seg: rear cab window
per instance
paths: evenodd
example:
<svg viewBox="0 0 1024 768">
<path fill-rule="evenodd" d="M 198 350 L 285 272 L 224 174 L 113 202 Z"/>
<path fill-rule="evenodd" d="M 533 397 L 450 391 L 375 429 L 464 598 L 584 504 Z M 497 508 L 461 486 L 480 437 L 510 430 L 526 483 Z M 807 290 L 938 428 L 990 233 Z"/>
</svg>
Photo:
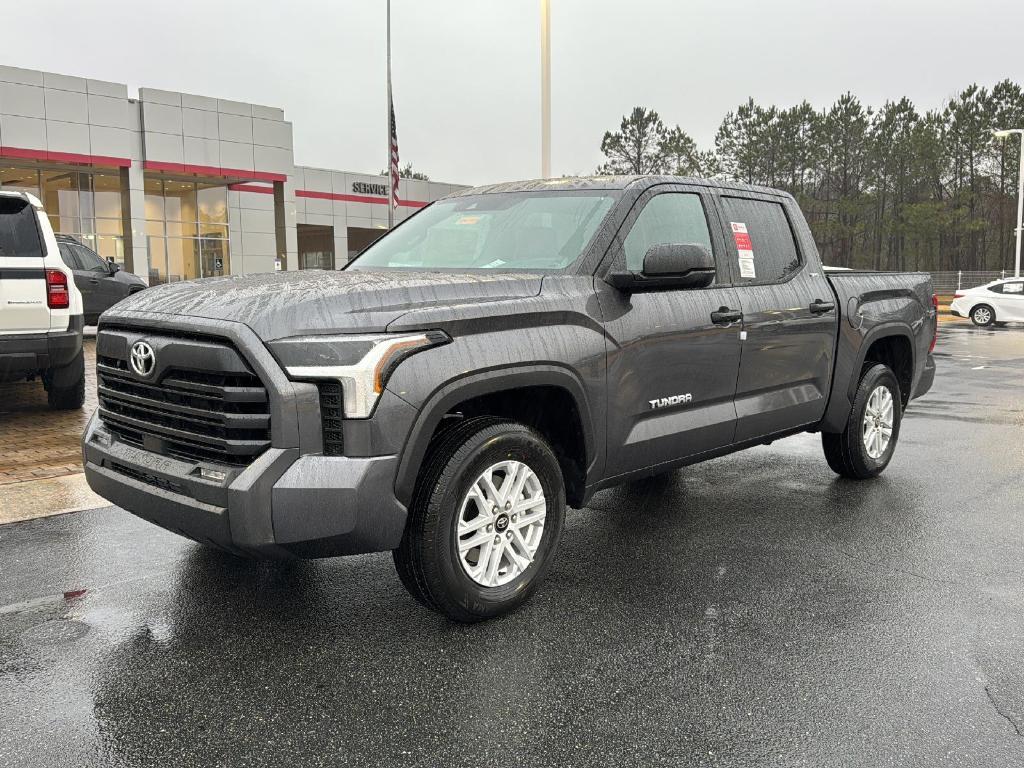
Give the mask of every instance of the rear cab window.
<svg viewBox="0 0 1024 768">
<path fill-rule="evenodd" d="M 773 201 L 723 196 L 721 200 L 725 217 L 726 236 L 730 238 L 729 247 L 733 260 L 733 271 L 736 276 L 735 284 L 744 285 L 772 284 L 785 281 L 802 267 L 803 263 L 788 217 L 781 203 Z"/>
<path fill-rule="evenodd" d="M 30 203 L 20 198 L 0 196 L 0 257 L 27 258 L 31 257 L 40 258 L 44 256 L 35 210 Z"/>
</svg>

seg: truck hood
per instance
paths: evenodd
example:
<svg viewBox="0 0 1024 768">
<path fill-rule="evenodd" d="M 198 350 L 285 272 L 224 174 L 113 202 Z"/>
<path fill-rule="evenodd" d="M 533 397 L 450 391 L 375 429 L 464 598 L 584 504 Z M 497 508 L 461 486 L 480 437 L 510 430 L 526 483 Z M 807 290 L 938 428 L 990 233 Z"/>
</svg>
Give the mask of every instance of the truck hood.
<svg viewBox="0 0 1024 768">
<path fill-rule="evenodd" d="M 310 270 L 203 279 L 158 286 L 133 295 L 118 304 L 106 316 L 129 319 L 132 312 L 160 313 L 245 323 L 265 341 L 300 335 L 359 332 L 382 332 L 393 321 L 410 311 L 427 308 L 449 308 L 455 317 L 459 306 L 531 297 L 539 294 L 542 280 L 540 275 L 517 273 L 451 273 L 403 271 L 332 271 Z"/>
</svg>

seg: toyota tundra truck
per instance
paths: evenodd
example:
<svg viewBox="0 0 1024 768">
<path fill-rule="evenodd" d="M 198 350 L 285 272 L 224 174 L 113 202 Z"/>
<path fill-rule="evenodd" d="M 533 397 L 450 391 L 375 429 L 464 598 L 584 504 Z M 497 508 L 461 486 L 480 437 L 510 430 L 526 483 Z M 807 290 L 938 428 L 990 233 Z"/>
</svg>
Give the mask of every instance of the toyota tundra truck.
<svg viewBox="0 0 1024 768">
<path fill-rule="evenodd" d="M 61 411 L 82 408 L 85 394 L 85 372 L 83 350 L 83 302 L 70 269 L 63 262 L 48 218 L 38 198 L 23 192 L 0 190 L 0 383 L 24 380 L 38 380 L 46 390 L 50 407 Z"/>
<path fill-rule="evenodd" d="M 400 580 L 417 600 L 457 621 L 470 622 L 502 614 L 528 600 L 552 565 L 568 507 L 581 508 L 599 490 L 800 433 L 819 432 L 828 465 L 842 477 L 864 480 L 882 473 L 894 454 L 905 408 L 933 384 L 937 313 L 929 277 L 922 273 L 830 272 L 823 268 L 809 228 L 792 196 L 769 188 L 669 177 L 599 177 L 500 184 L 462 191 L 427 206 L 367 248 L 341 271 L 302 271 L 207 279 L 161 286 L 130 297 L 101 315 L 97 339 L 98 408 L 82 437 L 86 477 L 94 491 L 141 518 L 205 544 L 255 558 L 316 558 L 391 550 Z"/>
</svg>

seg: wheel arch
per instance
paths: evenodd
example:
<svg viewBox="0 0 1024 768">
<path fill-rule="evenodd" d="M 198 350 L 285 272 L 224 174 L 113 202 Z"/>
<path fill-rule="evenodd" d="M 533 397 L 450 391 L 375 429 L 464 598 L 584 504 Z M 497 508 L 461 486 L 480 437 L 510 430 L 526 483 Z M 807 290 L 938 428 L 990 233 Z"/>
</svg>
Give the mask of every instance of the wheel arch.
<svg viewBox="0 0 1024 768">
<path fill-rule="evenodd" d="M 567 501 L 571 504 L 582 503 L 586 481 L 596 457 L 596 441 L 587 398 L 583 385 L 572 372 L 556 365 L 504 367 L 470 375 L 440 386 L 426 401 L 415 420 L 402 451 L 395 486 L 396 497 L 407 506 L 411 502 L 416 482 L 430 442 L 443 426 L 442 421 L 453 414 L 492 415 L 507 417 L 538 429 L 552 445 L 558 458 L 566 484 Z M 570 413 L 559 412 L 561 425 L 556 425 L 555 420 L 545 418 L 551 407 L 571 407 Z"/>
<path fill-rule="evenodd" d="M 918 366 L 915 338 L 911 329 L 905 322 L 890 322 L 877 325 L 865 333 L 856 349 L 837 355 L 835 377 L 832 394 L 820 427 L 821 432 L 834 433 L 843 432 L 851 411 L 862 371 L 866 362 L 873 360 L 890 365 L 898 360 L 896 375 L 902 389 L 907 389 L 901 395 L 905 407 L 910 398 Z M 893 357 L 892 348 L 897 345 L 903 357 Z M 878 353 L 887 347 L 890 354 L 886 357 Z M 838 379 L 849 377 L 845 387 Z"/>
</svg>

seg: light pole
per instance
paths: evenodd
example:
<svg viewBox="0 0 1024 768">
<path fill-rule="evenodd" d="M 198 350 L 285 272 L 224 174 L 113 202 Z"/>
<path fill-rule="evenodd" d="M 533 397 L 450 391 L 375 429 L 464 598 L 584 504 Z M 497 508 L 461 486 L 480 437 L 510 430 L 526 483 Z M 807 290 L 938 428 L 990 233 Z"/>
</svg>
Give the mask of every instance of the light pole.
<svg viewBox="0 0 1024 768">
<path fill-rule="evenodd" d="M 551 124 L 550 59 L 550 9 L 549 0 L 541 0 L 541 149 L 541 178 L 549 178 L 551 174 Z"/>
<path fill-rule="evenodd" d="M 1015 231 L 1016 231 L 1015 277 L 1020 277 L 1022 241 L 1022 236 L 1024 228 L 1024 129 L 1007 129 L 993 131 L 993 135 L 1000 140 L 1004 140 L 1014 133 L 1021 137 L 1021 147 L 1018 186 L 1018 201 Z"/>
</svg>

